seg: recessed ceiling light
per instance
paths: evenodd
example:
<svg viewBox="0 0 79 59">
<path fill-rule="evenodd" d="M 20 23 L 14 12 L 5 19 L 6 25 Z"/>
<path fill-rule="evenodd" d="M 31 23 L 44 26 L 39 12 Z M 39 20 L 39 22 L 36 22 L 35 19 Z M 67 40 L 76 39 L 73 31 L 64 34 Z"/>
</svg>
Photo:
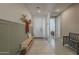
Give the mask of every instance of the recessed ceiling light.
<svg viewBox="0 0 79 59">
<path fill-rule="evenodd" d="M 57 9 L 56 12 L 59 12 L 60 10 L 61 9 Z"/>
<path fill-rule="evenodd" d="M 36 11 L 39 13 L 42 11 L 38 10 Z"/>
<path fill-rule="evenodd" d="M 37 12 L 40 13 L 41 12 L 40 7 L 35 7 L 37 8 Z"/>
</svg>

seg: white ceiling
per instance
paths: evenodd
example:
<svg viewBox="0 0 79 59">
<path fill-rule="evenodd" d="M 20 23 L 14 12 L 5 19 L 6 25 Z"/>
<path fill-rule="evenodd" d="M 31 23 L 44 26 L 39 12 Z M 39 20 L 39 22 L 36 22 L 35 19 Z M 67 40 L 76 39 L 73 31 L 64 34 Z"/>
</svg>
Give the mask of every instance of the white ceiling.
<svg viewBox="0 0 79 59">
<path fill-rule="evenodd" d="M 56 16 L 64 10 L 72 4 L 68 3 L 28 3 L 27 5 L 26 3 L 26 8 L 29 10 L 32 15 L 47 15 L 49 12 L 51 15 L 52 16 Z M 41 12 L 39 13 L 37 12 L 37 8 L 35 7 L 40 7 Z M 58 12 L 55 10 L 59 9 L 59 11 Z"/>
</svg>

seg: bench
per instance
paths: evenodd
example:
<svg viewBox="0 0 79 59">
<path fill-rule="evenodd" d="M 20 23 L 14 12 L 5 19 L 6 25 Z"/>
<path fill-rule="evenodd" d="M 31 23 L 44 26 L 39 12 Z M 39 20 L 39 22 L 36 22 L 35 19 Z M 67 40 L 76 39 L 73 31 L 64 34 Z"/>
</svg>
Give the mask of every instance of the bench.
<svg viewBox="0 0 79 59">
<path fill-rule="evenodd" d="M 66 43 L 67 44 L 76 51 L 77 54 L 79 54 L 79 34 L 75 33 L 71 33 L 70 31 L 69 36 L 63 36 L 63 47 Z"/>
</svg>

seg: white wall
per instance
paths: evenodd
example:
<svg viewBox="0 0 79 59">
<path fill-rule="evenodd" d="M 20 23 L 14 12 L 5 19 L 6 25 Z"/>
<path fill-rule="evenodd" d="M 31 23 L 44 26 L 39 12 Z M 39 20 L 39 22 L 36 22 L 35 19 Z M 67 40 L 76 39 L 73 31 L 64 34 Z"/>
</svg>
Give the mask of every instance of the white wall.
<svg viewBox="0 0 79 59">
<path fill-rule="evenodd" d="M 79 4 L 75 4 L 73 5 L 62 13 L 63 14 L 58 15 L 61 17 L 61 25 L 62 23 L 61 28 L 62 32 L 61 30 L 62 36 L 64 35 L 68 35 L 70 33 L 68 32 L 79 33 Z M 59 17 L 58 20 L 60 19 Z"/>
<path fill-rule="evenodd" d="M 50 36 L 49 31 L 50 33 L 49 29 L 50 27 L 49 26 L 50 14 L 51 13 L 48 13 L 47 18 L 46 22 L 47 20 L 46 24 L 47 23 L 46 27 L 47 25 L 47 40 Z"/>
<path fill-rule="evenodd" d="M 9 3 L 4 3 L 0 4 L 0 19 L 2 19 L 11 21 L 16 22 L 22 22 L 19 20 L 22 14 L 25 14 L 29 16 L 26 18 L 31 18 L 31 14 L 29 12 L 26 7 L 26 5 L 22 4 L 17 3 L 19 4 Z"/>
<path fill-rule="evenodd" d="M 56 19 L 56 38 L 61 38 L 61 16 L 58 16 Z"/>
</svg>

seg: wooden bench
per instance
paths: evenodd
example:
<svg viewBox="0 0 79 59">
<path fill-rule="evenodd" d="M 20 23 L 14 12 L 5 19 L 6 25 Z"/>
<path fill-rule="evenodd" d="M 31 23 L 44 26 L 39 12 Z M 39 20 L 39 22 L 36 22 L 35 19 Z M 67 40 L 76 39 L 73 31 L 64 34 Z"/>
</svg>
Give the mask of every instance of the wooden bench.
<svg viewBox="0 0 79 59">
<path fill-rule="evenodd" d="M 63 47 L 66 43 L 67 44 L 76 51 L 77 54 L 79 54 L 79 34 L 75 33 L 71 33 L 70 31 L 69 36 L 63 36 Z"/>
</svg>

